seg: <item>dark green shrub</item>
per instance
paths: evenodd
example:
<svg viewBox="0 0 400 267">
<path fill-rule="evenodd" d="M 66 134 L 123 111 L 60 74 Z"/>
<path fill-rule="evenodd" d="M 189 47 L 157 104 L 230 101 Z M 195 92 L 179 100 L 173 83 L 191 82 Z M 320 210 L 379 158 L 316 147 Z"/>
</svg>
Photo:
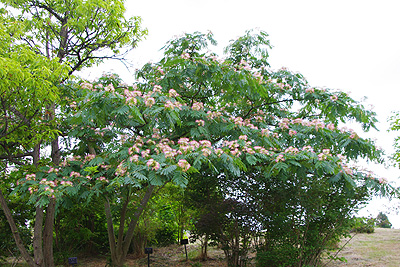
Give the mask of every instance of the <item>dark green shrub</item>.
<svg viewBox="0 0 400 267">
<path fill-rule="evenodd" d="M 177 239 L 176 232 L 176 231 L 167 227 L 164 227 L 156 230 L 155 240 L 159 246 L 166 246 L 177 243 L 176 242 L 176 237 Z"/>
<path fill-rule="evenodd" d="M 257 267 L 273 266 L 280 267 L 291 266 L 295 264 L 297 260 L 298 256 L 298 252 L 295 247 L 288 243 L 284 244 L 273 244 L 274 248 L 264 249 L 266 248 L 261 248 L 257 251 L 256 258 Z"/>
<path fill-rule="evenodd" d="M 380 212 L 376 218 L 376 226 L 382 228 L 391 228 L 392 226 L 392 225 L 389 220 L 386 214 Z"/>
</svg>

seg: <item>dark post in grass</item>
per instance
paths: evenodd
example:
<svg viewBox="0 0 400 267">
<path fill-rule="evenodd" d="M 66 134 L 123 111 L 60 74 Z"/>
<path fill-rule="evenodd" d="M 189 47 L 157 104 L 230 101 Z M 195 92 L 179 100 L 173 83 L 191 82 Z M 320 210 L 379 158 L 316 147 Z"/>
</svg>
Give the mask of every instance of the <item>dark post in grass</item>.
<svg viewBox="0 0 400 267">
<path fill-rule="evenodd" d="M 150 248 L 145 248 L 145 254 L 149 255 L 148 256 L 148 267 L 150 267 L 150 254 L 154 253 L 153 252 L 153 248 L 149 247 Z"/>
<path fill-rule="evenodd" d="M 68 259 L 68 263 L 72 266 L 78 265 L 77 264 L 77 257 L 71 257 L 69 258 Z"/>
<path fill-rule="evenodd" d="M 184 245 L 185 249 L 186 258 L 186 262 L 188 259 L 187 250 L 186 246 L 188 243 L 188 239 L 182 239 L 181 241 L 181 245 Z"/>
</svg>

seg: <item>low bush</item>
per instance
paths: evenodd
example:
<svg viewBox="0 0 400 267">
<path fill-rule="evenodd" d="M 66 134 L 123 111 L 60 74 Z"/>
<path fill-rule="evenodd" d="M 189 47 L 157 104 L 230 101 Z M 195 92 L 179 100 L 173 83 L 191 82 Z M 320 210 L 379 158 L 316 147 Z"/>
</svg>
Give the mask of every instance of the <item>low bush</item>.
<svg viewBox="0 0 400 267">
<path fill-rule="evenodd" d="M 362 233 L 373 233 L 375 229 L 375 221 L 377 221 L 373 218 L 361 217 L 355 217 L 351 220 L 353 220 L 352 224 L 353 223 L 351 232 Z"/>
</svg>

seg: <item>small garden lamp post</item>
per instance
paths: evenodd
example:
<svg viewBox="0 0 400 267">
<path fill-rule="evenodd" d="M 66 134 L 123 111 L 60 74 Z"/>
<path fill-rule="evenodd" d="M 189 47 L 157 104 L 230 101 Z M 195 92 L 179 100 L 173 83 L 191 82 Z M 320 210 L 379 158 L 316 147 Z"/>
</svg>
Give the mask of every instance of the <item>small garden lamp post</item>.
<svg viewBox="0 0 400 267">
<path fill-rule="evenodd" d="M 181 239 L 181 245 L 184 245 L 185 249 L 186 258 L 186 262 L 188 259 L 187 250 L 186 246 L 188 243 L 188 239 Z"/>
<path fill-rule="evenodd" d="M 154 253 L 153 252 L 153 248 L 149 247 L 147 248 L 145 248 L 145 254 L 149 255 L 148 256 L 148 267 L 150 267 L 150 254 Z"/>
<path fill-rule="evenodd" d="M 68 263 L 72 266 L 78 265 L 77 264 L 77 257 L 71 257 L 69 258 L 68 259 Z"/>
</svg>

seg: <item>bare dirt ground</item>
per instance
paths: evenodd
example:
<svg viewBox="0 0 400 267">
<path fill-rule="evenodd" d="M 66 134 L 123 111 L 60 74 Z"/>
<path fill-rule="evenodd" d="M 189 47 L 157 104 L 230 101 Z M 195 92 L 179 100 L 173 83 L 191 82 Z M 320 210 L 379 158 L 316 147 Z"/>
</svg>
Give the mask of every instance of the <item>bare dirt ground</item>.
<svg viewBox="0 0 400 267">
<path fill-rule="evenodd" d="M 227 265 L 224 257 L 223 250 L 210 248 L 208 254 L 209 259 L 206 261 L 202 261 L 198 260 L 199 250 L 197 245 L 189 244 L 187 247 L 188 259 L 186 262 L 186 256 L 184 246 L 173 245 L 166 247 L 158 248 L 154 248 L 153 254 L 150 257 L 150 267 L 165 267 L 169 266 L 178 267 L 190 266 L 199 267 L 226 267 Z M 81 260 L 79 266 L 95 267 L 106 267 L 106 259 L 92 258 Z M 148 258 L 146 257 L 139 259 L 134 259 L 128 255 L 128 259 L 126 263 L 126 267 L 141 267 L 148 266 Z"/>
<path fill-rule="evenodd" d="M 369 234 L 356 234 L 339 253 L 338 256 L 346 258 L 347 262 L 341 262 L 337 261 L 331 262 L 326 261 L 320 266 L 327 267 L 340 267 L 344 266 L 351 267 L 400 267 L 400 229 L 390 229 L 376 228 L 375 233 Z M 199 255 L 199 250 L 197 246 L 190 243 L 187 247 L 189 261 L 186 261 L 186 254 L 183 246 L 174 245 L 163 248 L 154 248 L 154 252 L 150 258 L 150 267 L 183 267 L 187 266 L 198 267 L 227 267 L 222 250 L 214 248 L 209 249 L 209 261 L 200 261 L 195 258 Z M 78 259 L 78 266 L 87 267 L 107 267 L 107 261 L 105 257 Z M 125 267 L 143 267 L 148 266 L 148 258 L 135 259 L 129 256 Z M 348 239 L 344 239 L 341 244 L 347 243 Z M 250 267 L 255 266 L 253 261 L 249 266 Z M 23 264 L 17 266 L 27 266 Z"/>
</svg>

